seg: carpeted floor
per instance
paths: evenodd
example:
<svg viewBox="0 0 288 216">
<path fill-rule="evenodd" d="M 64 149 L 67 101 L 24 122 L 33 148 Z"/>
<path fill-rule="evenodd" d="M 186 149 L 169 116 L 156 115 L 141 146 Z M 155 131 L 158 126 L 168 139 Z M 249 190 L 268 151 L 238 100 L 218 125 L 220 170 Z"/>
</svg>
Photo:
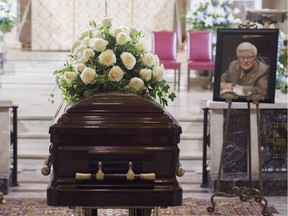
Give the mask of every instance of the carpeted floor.
<svg viewBox="0 0 288 216">
<path fill-rule="evenodd" d="M 183 201 L 183 205 L 179 207 L 170 207 L 166 209 L 162 209 L 161 212 L 162 215 L 173 215 L 190 216 L 195 215 L 199 216 L 212 215 L 237 216 L 237 215 L 248 216 L 261 215 L 262 209 L 262 205 L 252 200 L 245 202 L 241 201 L 238 199 L 216 199 L 216 208 L 214 213 L 208 213 L 207 209 L 211 204 L 209 200 L 198 199 L 190 198 L 185 198 Z M 0 215 L 3 216 L 49 216 L 70 216 L 75 212 L 67 207 L 53 207 L 47 206 L 45 199 L 26 198 L 24 199 L 7 199 L 5 203 L 0 205 Z M 128 215 L 128 209 L 98 209 L 98 216 L 121 216 Z M 269 209 L 269 213 L 278 213 L 273 209 Z"/>
</svg>

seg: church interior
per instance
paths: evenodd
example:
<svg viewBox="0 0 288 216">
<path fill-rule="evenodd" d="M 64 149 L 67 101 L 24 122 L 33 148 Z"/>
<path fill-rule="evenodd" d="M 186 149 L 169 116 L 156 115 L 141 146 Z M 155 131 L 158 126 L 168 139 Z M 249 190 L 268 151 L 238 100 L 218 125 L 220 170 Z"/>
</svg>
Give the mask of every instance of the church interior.
<svg viewBox="0 0 288 216">
<path fill-rule="evenodd" d="M 79 216 L 112 215 L 146 216 L 151 215 L 266 215 L 287 216 L 287 102 L 288 69 L 287 55 L 288 25 L 288 8 L 286 0 L 156 0 L 152 1 L 144 0 L 60 0 L 41 1 L 33 0 L 0 0 L 0 216 L 73 215 Z M 255 92 L 234 92 L 235 82 L 229 92 L 221 92 L 221 73 L 236 56 L 236 44 L 244 40 L 256 44 L 259 59 L 268 65 L 267 92 L 260 100 Z M 101 58 L 105 49 L 119 53 L 122 47 L 124 52 L 109 65 L 110 56 Z M 123 81 L 140 65 L 147 67 L 139 71 L 135 83 Z M 150 57 L 143 50 L 159 57 L 151 60 L 149 71 L 143 55 Z M 110 80 L 99 87 L 92 89 L 103 76 Z M 247 65 L 253 56 L 242 56 Z M 115 66 L 108 72 L 109 67 L 118 63 L 121 67 Z M 150 92 L 150 100 L 142 99 Z M 136 41 L 141 39 L 139 50 Z M 85 69 L 74 68 L 74 64 Z M 95 42 L 94 51 L 91 46 Z"/>
</svg>

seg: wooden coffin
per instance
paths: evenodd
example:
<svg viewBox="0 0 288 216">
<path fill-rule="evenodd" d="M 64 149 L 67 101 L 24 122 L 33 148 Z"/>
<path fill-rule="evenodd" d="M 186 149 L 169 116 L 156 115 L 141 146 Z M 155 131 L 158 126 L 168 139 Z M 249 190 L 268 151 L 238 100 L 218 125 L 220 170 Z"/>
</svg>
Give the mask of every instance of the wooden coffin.
<svg viewBox="0 0 288 216">
<path fill-rule="evenodd" d="M 182 204 L 182 189 L 177 180 L 176 174 L 179 157 L 179 150 L 178 145 L 182 131 L 178 122 L 166 111 L 154 102 L 132 94 L 109 93 L 107 94 L 97 94 L 82 100 L 69 108 L 49 130 L 51 143 L 50 152 L 53 169 L 47 191 L 47 204 L 51 206 L 104 206 L 108 207 L 119 206 L 177 206 Z"/>
</svg>

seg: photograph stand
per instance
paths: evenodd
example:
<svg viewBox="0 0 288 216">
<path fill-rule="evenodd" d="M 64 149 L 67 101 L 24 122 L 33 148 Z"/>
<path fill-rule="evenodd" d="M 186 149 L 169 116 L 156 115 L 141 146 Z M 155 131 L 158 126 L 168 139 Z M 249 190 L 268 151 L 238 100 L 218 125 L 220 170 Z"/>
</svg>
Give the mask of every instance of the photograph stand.
<svg viewBox="0 0 288 216">
<path fill-rule="evenodd" d="M 208 212 L 214 212 L 216 204 L 213 198 L 217 196 L 234 197 L 239 196 L 241 201 L 246 201 L 252 198 L 254 198 L 256 202 L 264 202 L 262 211 L 262 215 L 267 216 L 271 215 L 267 209 L 268 204 L 267 200 L 263 196 L 263 188 L 262 165 L 261 153 L 260 124 L 260 117 L 259 102 L 263 96 L 261 95 L 253 94 L 247 97 L 247 106 L 249 118 L 247 151 L 248 153 L 248 166 L 249 184 L 249 188 L 244 186 L 239 187 L 235 185 L 235 179 L 232 188 L 232 192 L 231 194 L 220 192 L 220 184 L 222 172 L 224 156 L 225 151 L 226 147 L 229 125 L 231 109 L 232 105 L 232 101 L 238 98 L 238 96 L 232 92 L 227 92 L 221 95 L 221 96 L 225 101 L 228 105 L 228 109 L 225 118 L 224 135 L 219 168 L 216 188 L 216 192 L 211 196 L 211 200 L 212 206 L 209 206 L 207 209 Z M 251 155 L 251 135 L 250 124 L 251 126 L 250 117 L 250 104 L 251 102 L 256 105 L 257 126 L 258 144 L 259 172 L 258 170 L 259 190 L 252 187 L 252 174 L 251 169 L 252 171 L 251 164 L 252 160 Z"/>
</svg>

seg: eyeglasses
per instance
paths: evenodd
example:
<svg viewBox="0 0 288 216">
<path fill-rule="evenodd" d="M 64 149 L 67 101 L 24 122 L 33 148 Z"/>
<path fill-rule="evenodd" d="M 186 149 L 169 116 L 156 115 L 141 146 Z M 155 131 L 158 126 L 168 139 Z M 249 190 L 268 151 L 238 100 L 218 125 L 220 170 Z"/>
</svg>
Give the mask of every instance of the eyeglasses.
<svg viewBox="0 0 288 216">
<path fill-rule="evenodd" d="M 238 58 L 242 61 L 246 60 L 247 58 L 247 61 L 250 61 L 254 59 L 254 56 L 239 56 Z"/>
</svg>

